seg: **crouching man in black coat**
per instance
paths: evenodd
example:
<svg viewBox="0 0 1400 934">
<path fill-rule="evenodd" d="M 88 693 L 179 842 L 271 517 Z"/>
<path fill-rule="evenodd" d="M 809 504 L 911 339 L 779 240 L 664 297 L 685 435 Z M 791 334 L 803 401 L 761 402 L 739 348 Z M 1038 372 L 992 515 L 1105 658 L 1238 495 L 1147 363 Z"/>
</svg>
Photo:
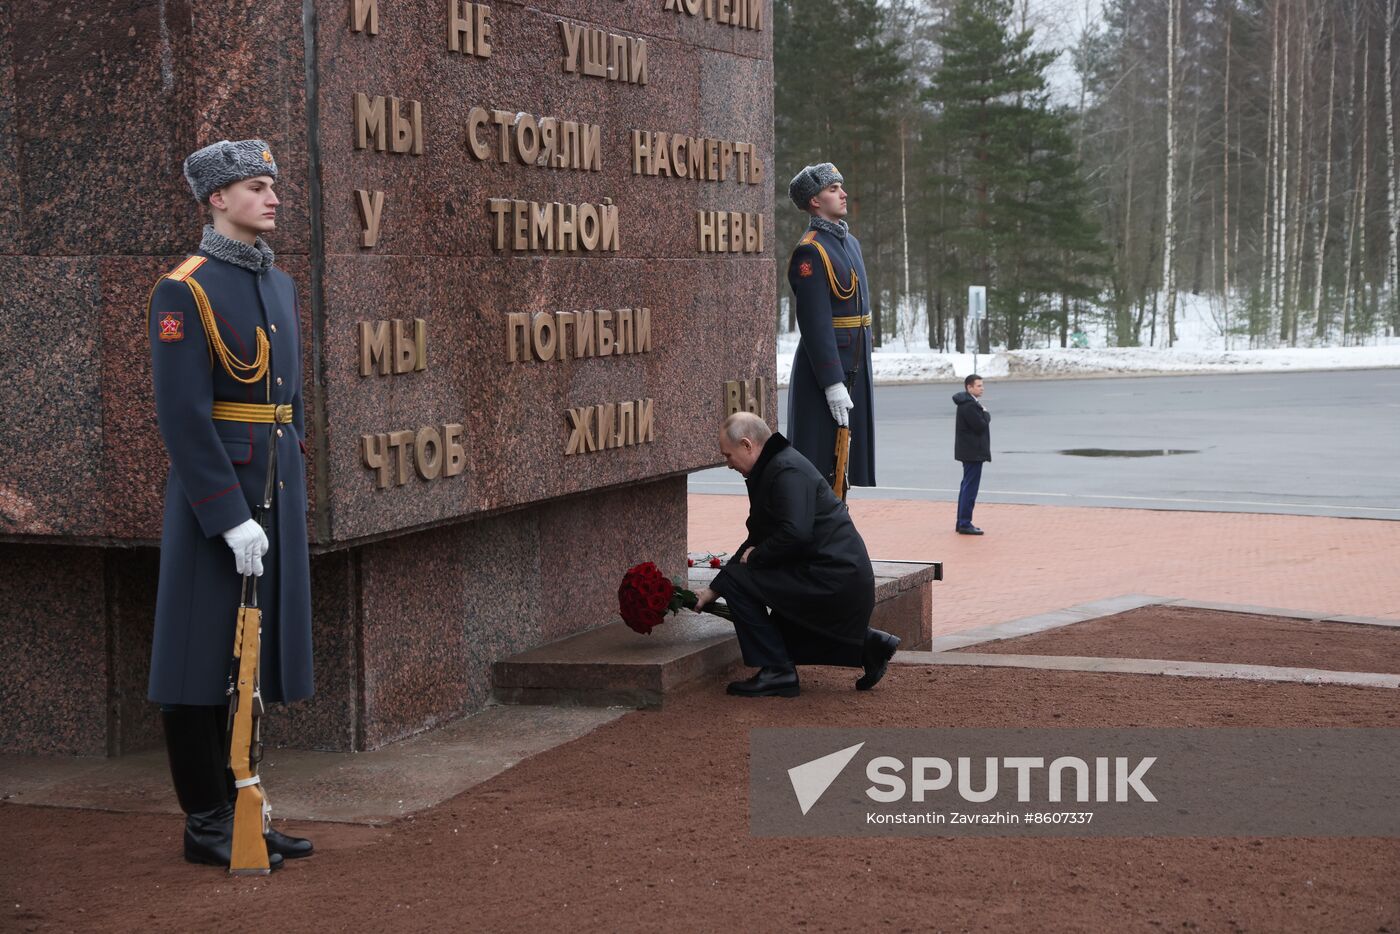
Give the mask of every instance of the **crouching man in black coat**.
<svg viewBox="0 0 1400 934">
<path fill-rule="evenodd" d="M 760 669 L 752 678 L 728 684 L 728 693 L 743 696 L 797 696 L 800 690 L 795 664 L 826 665 L 864 668 L 855 686 L 862 691 L 876 686 L 901 640 L 868 625 L 874 606 L 874 575 L 866 548 L 846 509 L 814 466 L 780 434 L 772 432 L 762 419 L 742 411 L 729 417 L 720 429 L 720 449 L 728 466 L 745 476 L 750 500 L 747 538 L 709 586 L 698 594 L 698 610 L 722 595 L 730 607 L 745 663 Z"/>
</svg>

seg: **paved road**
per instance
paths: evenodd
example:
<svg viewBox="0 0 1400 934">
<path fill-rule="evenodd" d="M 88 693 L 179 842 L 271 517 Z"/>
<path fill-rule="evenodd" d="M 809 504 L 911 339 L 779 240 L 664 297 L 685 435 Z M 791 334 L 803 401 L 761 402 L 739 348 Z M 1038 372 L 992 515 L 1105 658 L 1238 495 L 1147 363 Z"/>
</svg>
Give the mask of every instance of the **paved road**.
<svg viewBox="0 0 1400 934">
<path fill-rule="evenodd" d="M 984 400 L 993 416 L 993 462 L 985 469 L 979 501 L 1400 519 L 1400 370 L 1386 370 L 1007 382 L 989 382 Z M 951 459 L 955 384 L 877 387 L 877 470 L 880 488 L 853 490 L 852 497 L 955 500 L 961 467 Z M 739 476 L 722 468 L 691 475 L 692 492 L 743 493 Z M 1190 453 L 1134 457 L 1070 456 L 1062 451 L 1083 448 L 1137 451 L 1177 450 Z M 778 400 L 785 425 L 786 392 Z"/>
</svg>

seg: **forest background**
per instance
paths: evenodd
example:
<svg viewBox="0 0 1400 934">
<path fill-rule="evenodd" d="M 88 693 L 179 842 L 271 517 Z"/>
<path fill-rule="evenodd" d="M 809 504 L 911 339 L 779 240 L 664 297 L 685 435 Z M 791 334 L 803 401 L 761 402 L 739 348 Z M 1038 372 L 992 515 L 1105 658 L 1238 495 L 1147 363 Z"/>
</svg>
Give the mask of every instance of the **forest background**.
<svg viewBox="0 0 1400 934">
<path fill-rule="evenodd" d="M 849 222 L 862 244 L 869 274 L 875 345 L 959 352 L 1070 346 L 1085 331 L 1112 347 L 1174 346 L 1184 305 L 1201 310 L 1229 348 L 1340 346 L 1384 341 L 1400 332 L 1400 302 L 1395 107 L 1400 0 L 774 0 L 777 243 L 796 243 L 806 220 L 787 200 L 787 180 L 807 162 L 835 161 L 851 194 Z M 784 262 L 775 285 L 779 332 L 796 330 Z M 987 318 L 976 328 L 967 321 L 968 285 L 987 286 Z"/>
</svg>

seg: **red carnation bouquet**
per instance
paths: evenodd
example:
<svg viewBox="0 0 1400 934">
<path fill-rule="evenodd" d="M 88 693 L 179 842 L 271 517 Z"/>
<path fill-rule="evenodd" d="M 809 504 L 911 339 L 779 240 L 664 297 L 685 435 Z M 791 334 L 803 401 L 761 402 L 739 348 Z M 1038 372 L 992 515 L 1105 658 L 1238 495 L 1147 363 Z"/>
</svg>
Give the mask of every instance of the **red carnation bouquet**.
<svg viewBox="0 0 1400 934">
<path fill-rule="evenodd" d="M 618 591 L 620 616 L 629 627 L 640 634 L 650 634 L 651 630 L 664 621 L 665 614 L 675 612 L 682 608 L 693 609 L 698 601 L 696 593 L 667 578 L 653 562 L 646 562 L 627 570 Z M 711 602 L 704 611 L 729 619 L 727 606 Z"/>
</svg>

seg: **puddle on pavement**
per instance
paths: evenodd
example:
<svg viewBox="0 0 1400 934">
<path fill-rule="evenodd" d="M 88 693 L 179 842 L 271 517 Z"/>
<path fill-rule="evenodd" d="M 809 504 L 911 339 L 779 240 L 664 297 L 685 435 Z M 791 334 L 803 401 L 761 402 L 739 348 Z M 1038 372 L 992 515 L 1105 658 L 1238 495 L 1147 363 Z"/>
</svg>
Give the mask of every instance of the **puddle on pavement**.
<svg viewBox="0 0 1400 934">
<path fill-rule="evenodd" d="M 1148 457 L 1181 455 L 1199 453 L 1199 449 L 1116 449 L 1094 448 L 1077 448 L 1057 451 L 1063 455 L 1085 457 Z"/>
</svg>

